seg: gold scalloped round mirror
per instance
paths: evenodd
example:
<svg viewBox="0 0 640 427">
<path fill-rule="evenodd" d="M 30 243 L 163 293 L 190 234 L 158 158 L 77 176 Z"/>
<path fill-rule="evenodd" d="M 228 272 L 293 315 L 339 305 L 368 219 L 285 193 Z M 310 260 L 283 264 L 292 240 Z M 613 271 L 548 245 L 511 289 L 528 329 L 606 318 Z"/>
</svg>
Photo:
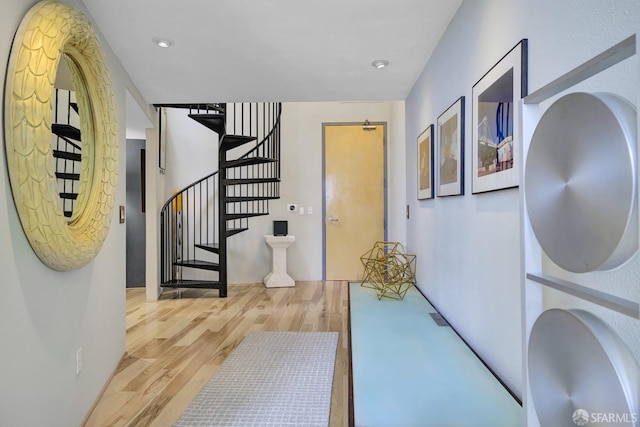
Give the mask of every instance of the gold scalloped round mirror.
<svg viewBox="0 0 640 427">
<path fill-rule="evenodd" d="M 13 196 L 22 227 L 31 246 L 40 260 L 54 270 L 65 271 L 79 268 L 87 264 L 96 256 L 106 237 L 112 217 L 118 170 L 118 129 L 114 98 L 106 59 L 97 36 L 86 17 L 70 6 L 57 1 L 42 1 L 33 6 L 24 17 L 15 35 L 7 69 L 4 105 L 4 133 L 6 156 Z M 82 152 L 77 180 L 75 205 L 72 211 L 66 213 L 60 200 L 61 192 L 57 181 L 52 142 L 52 117 L 56 100 L 54 84 L 61 61 L 65 62 L 73 81 L 79 124 L 82 134 Z"/>
</svg>

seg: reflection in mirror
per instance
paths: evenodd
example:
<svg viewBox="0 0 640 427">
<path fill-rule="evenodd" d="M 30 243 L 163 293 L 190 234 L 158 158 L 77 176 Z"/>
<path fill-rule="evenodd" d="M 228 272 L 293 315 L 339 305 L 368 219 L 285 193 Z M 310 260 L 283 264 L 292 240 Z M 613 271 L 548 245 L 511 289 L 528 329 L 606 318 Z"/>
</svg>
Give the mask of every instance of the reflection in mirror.
<svg viewBox="0 0 640 427">
<path fill-rule="evenodd" d="M 64 216 L 69 222 L 73 216 L 74 210 L 80 189 L 80 180 L 82 153 L 82 145 L 80 115 L 77 101 L 75 80 L 72 76 L 68 63 L 72 59 L 65 53 L 64 58 L 59 63 L 55 85 L 55 94 L 52 115 L 52 130 L 53 136 L 52 143 L 54 166 L 58 192 L 61 202 Z"/>
</svg>

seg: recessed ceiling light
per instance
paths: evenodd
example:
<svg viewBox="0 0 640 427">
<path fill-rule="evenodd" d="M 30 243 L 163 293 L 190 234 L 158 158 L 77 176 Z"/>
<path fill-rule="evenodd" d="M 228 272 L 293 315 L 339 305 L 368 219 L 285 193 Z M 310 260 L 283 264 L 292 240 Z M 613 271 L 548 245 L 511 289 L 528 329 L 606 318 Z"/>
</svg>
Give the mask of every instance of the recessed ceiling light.
<svg viewBox="0 0 640 427">
<path fill-rule="evenodd" d="M 154 43 L 163 48 L 167 48 L 173 45 L 174 41 L 168 38 L 158 37 L 156 37 L 152 39 Z"/>
<path fill-rule="evenodd" d="M 379 69 L 383 68 L 389 65 L 389 61 L 385 60 L 376 60 L 372 62 L 371 65 L 376 68 Z"/>
</svg>

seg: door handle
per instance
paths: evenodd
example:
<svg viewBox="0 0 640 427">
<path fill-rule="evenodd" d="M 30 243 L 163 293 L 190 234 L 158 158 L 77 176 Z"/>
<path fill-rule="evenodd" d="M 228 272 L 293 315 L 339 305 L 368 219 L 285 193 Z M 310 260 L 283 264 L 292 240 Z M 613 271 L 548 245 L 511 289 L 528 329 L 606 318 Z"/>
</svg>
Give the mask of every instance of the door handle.
<svg viewBox="0 0 640 427">
<path fill-rule="evenodd" d="M 328 220 L 329 222 L 334 224 L 339 222 L 339 219 L 337 218 L 333 218 L 331 214 L 330 214 L 328 218 Z"/>
</svg>

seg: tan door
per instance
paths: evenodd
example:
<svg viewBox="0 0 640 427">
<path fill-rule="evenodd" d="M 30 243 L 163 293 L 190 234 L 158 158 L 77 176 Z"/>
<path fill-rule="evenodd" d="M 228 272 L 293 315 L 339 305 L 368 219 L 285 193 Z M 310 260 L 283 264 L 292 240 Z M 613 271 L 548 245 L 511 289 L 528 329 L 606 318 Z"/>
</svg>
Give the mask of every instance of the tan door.
<svg viewBox="0 0 640 427">
<path fill-rule="evenodd" d="M 325 159 L 325 264 L 326 280 L 361 280 L 363 269 L 359 257 L 372 247 L 375 242 L 384 240 L 384 148 L 385 126 L 378 124 L 374 129 L 364 130 L 362 125 L 324 125 Z"/>
</svg>

